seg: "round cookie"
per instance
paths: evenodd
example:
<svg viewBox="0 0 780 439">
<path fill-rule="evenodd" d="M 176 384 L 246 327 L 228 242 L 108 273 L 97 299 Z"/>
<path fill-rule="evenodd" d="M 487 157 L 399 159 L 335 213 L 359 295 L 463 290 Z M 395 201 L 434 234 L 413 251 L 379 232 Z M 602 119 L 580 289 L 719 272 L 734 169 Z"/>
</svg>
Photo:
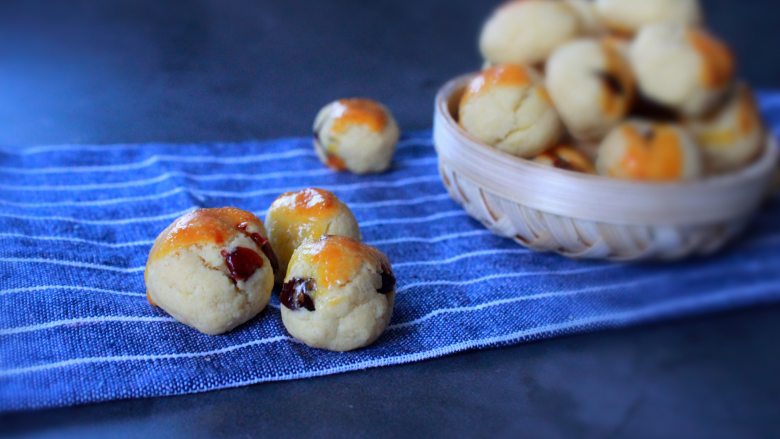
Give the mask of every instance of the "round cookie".
<svg viewBox="0 0 780 439">
<path fill-rule="evenodd" d="M 390 166 L 400 134 L 398 126 L 393 116 L 387 108 L 375 101 L 368 99 L 353 98 L 335 101 L 322 108 L 314 121 L 314 144 L 317 155 L 325 165 L 337 171 L 350 171 L 357 174 L 375 173 L 384 171 Z"/>
<path fill-rule="evenodd" d="M 688 126 L 702 149 L 705 161 L 710 171 L 717 173 L 722 173 L 737 170 L 747 165 L 761 153 L 765 142 L 765 133 L 761 116 L 752 92 L 747 84 L 740 84 L 735 89 L 724 106 L 715 113 L 703 119 L 689 121 Z"/>
<path fill-rule="evenodd" d="M 262 311 L 268 303 L 274 283 L 275 256 L 266 238 L 266 232 L 262 222 L 250 212 L 230 207 L 213 209 L 200 209 L 187 214 L 173 222 L 157 237 L 148 257 L 145 274 L 148 301 L 154 306 L 160 307 L 177 320 L 206 334 L 222 334 L 246 322 Z"/>
<path fill-rule="evenodd" d="M 347 237 L 328 236 L 319 241 L 305 243 L 296 250 L 292 257 L 284 284 L 280 294 L 281 313 L 284 326 L 291 335 L 309 346 L 336 351 L 348 351 L 366 346 L 374 342 L 386 328 L 392 316 L 395 294 L 395 279 L 388 259 L 379 251 Z"/>
<path fill-rule="evenodd" d="M 560 169 L 589 174 L 595 174 L 595 167 L 591 160 L 579 150 L 573 147 L 566 145 L 560 145 L 546 151 L 532 159 L 532 161 L 548 166 Z"/>
<path fill-rule="evenodd" d="M 297 247 L 307 241 L 316 241 L 326 235 L 338 235 L 345 236 L 360 240 L 361 236 L 358 224 L 351 210 L 332 193 L 322 189 L 309 188 L 294 192 L 290 192 L 280 195 L 272 204 L 266 216 L 266 222 L 269 232 L 269 240 L 278 258 L 280 269 L 277 275 L 278 282 L 284 278 L 290 258 Z"/>
<path fill-rule="evenodd" d="M 556 47 L 583 34 L 583 25 L 575 10 L 565 2 L 545 0 L 519 0 L 509 2 L 499 7 L 486 22 L 482 30 L 479 44 L 483 58 L 493 64 L 515 63 L 532 65 L 543 62 Z"/>
<path fill-rule="evenodd" d="M 563 133 L 563 126 L 544 86 L 535 80 L 536 74 L 529 68 L 517 65 L 507 64 L 486 69 L 474 78 L 468 85 L 460 101 L 459 114 L 459 123 L 471 136 L 484 143 L 494 146 L 503 151 L 522 157 L 532 157 L 556 143 Z"/>
<path fill-rule="evenodd" d="M 565 44 L 556 50 L 548 61 L 546 68 L 546 86 L 562 120 L 572 136 L 580 140 L 601 140 L 609 130 L 621 121 L 630 110 L 635 94 L 635 82 L 631 68 L 617 44 L 610 40 L 581 39 Z"/>
<path fill-rule="evenodd" d="M 672 182 L 694 180 L 702 176 L 702 164 L 699 149 L 688 132 L 676 124 L 656 123 L 638 120 L 632 120 L 619 125 L 605 138 L 599 148 L 596 167 L 599 174 L 621 179 L 656 182 Z"/>
<path fill-rule="evenodd" d="M 631 46 L 629 58 L 636 75 L 641 92 L 648 98 L 687 116 L 695 117 L 703 115 L 717 106 L 729 90 L 734 77 L 734 59 L 727 46 L 702 29 L 666 23 L 647 26 L 642 29 Z"/>
<path fill-rule="evenodd" d="M 642 26 L 659 23 L 672 23 L 684 25 L 695 25 L 701 22 L 701 8 L 698 0 L 596 0 L 595 5 L 597 13 L 606 27 L 610 30 L 622 34 L 631 35 L 638 31 Z"/>
</svg>

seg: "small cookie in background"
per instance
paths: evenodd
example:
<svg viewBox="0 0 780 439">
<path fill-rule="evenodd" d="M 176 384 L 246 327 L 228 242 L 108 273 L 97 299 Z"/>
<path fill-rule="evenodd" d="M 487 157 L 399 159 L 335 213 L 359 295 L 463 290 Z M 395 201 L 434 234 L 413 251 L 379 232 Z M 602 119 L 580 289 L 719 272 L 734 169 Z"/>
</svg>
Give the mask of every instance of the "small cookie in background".
<svg viewBox="0 0 780 439">
<path fill-rule="evenodd" d="M 297 248 L 292 257 L 280 296 L 282 321 L 288 332 L 294 337 L 309 346 L 335 351 L 347 351 L 357 349 L 373 343 L 388 326 L 393 311 L 396 281 L 389 262 L 385 255 L 373 248 L 347 237 L 328 236 L 317 242 L 308 242 Z"/>
<path fill-rule="evenodd" d="M 354 98 L 335 101 L 322 108 L 314 121 L 314 147 L 319 158 L 327 166 L 337 171 L 349 171 L 357 174 L 378 173 L 387 170 L 391 163 L 400 134 L 399 128 L 395 119 L 389 110 L 381 104 L 369 99 Z"/>
<path fill-rule="evenodd" d="M 637 32 L 642 26 L 659 23 L 673 23 L 683 25 L 699 25 L 702 20 L 701 6 L 698 0 L 595 0 L 596 11 L 603 23 L 610 31 L 625 35 L 631 35 Z"/>
<path fill-rule="evenodd" d="M 484 25 L 480 36 L 479 45 L 483 58 L 492 65 L 509 63 L 534 65 L 544 62 L 551 52 L 560 45 L 583 34 L 583 25 L 575 10 L 565 2 L 544 0 L 525 0 L 521 1 L 512 1 L 498 7 Z"/>
<path fill-rule="evenodd" d="M 361 236 L 358 224 L 351 210 L 331 192 L 322 189 L 308 188 L 295 192 L 290 192 L 280 195 L 271 205 L 266 216 L 266 223 L 269 233 L 269 240 L 278 258 L 280 269 L 277 275 L 277 281 L 281 282 L 284 278 L 290 258 L 297 247 L 307 241 L 316 241 L 326 235 L 341 235 L 360 240 Z"/>
<path fill-rule="evenodd" d="M 224 333 L 249 320 L 262 311 L 268 303 L 273 288 L 276 259 L 266 237 L 266 232 L 262 222 L 250 212 L 229 208 L 200 209 L 187 214 L 176 220 L 157 237 L 148 257 L 145 274 L 147 297 L 150 303 L 161 308 L 177 320 L 203 333 L 212 335 Z"/>
<path fill-rule="evenodd" d="M 705 163 L 711 173 L 719 174 L 735 171 L 746 166 L 760 155 L 766 142 L 765 130 L 759 110 L 752 92 L 747 84 L 739 84 L 733 91 L 725 105 L 716 112 L 702 119 L 688 121 L 687 126 L 692 132 L 703 152 Z"/>
<path fill-rule="evenodd" d="M 544 152 L 532 159 L 534 162 L 564 170 L 590 174 L 595 174 L 595 168 L 593 162 L 581 151 L 573 147 L 566 145 L 559 145 Z"/>
<path fill-rule="evenodd" d="M 723 43 L 702 29 L 667 23 L 647 26 L 641 30 L 631 46 L 629 58 L 636 75 L 639 87 L 644 96 L 689 117 L 699 117 L 714 109 L 722 100 L 728 92 L 733 83 L 735 71 L 735 63 L 729 48 Z"/>
<path fill-rule="evenodd" d="M 695 180 L 702 176 L 702 160 L 699 149 L 691 135 L 679 125 L 636 120 L 630 120 L 616 127 L 604 140 L 599 148 L 596 166 L 600 175 L 621 179 L 652 182 L 674 182 Z"/>
<path fill-rule="evenodd" d="M 570 42 L 558 48 L 549 59 L 546 68 L 546 86 L 560 116 L 571 135 L 579 140 L 600 140 L 629 113 L 635 96 L 635 80 L 629 64 L 621 52 L 620 48 L 610 39 L 583 39 Z"/>
<path fill-rule="evenodd" d="M 461 99 L 459 109 L 459 124 L 475 139 L 511 154 L 521 157 L 532 157 L 552 146 L 558 141 L 563 133 L 563 125 L 544 86 L 537 81 L 538 75 L 531 68 L 519 65 L 505 64 L 486 69 L 470 81 Z"/>
</svg>

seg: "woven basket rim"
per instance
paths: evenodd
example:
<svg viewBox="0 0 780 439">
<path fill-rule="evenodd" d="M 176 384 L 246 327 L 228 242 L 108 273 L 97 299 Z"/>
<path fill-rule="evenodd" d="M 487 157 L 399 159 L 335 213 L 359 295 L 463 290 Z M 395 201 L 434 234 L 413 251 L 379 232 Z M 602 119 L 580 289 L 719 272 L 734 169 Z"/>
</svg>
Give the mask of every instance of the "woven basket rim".
<svg viewBox="0 0 780 439">
<path fill-rule="evenodd" d="M 436 95 L 435 109 L 434 138 L 446 138 L 450 141 L 434 143 L 440 158 L 458 169 L 460 174 L 473 180 L 486 190 L 514 202 L 552 213 L 596 221 L 629 224 L 662 224 L 685 225 L 729 221 L 752 213 L 758 200 L 765 194 L 773 171 L 777 166 L 779 153 L 776 140 L 770 135 L 762 154 L 753 164 L 737 172 L 690 182 L 668 183 L 636 182 L 574 172 L 550 167 L 505 153 L 472 138 L 459 125 L 450 112 L 452 100 L 475 74 L 458 76 L 445 84 Z M 598 206 L 582 197 L 602 197 Z M 656 206 L 652 208 L 643 205 L 643 200 L 652 200 L 647 203 Z M 545 188 L 541 189 L 538 182 L 544 182 Z"/>
<path fill-rule="evenodd" d="M 778 141 L 771 133 L 767 133 L 767 145 L 759 158 L 754 161 L 751 165 L 736 172 L 683 182 L 645 182 L 626 180 L 622 180 L 595 174 L 587 174 L 548 166 L 515 156 L 483 143 L 475 139 L 461 127 L 448 111 L 449 100 L 453 94 L 466 85 L 477 73 L 469 73 L 457 77 L 447 82 L 438 92 L 436 98 L 436 111 L 441 113 L 449 125 L 461 135 L 464 141 L 474 147 L 483 148 L 493 154 L 500 156 L 511 163 L 515 163 L 523 167 L 529 167 L 544 170 L 564 177 L 593 182 L 605 182 L 649 190 L 671 190 L 678 191 L 690 187 L 730 185 L 736 180 L 741 180 L 747 177 L 763 174 L 768 163 L 774 163 L 774 167 L 780 165 L 778 150 Z"/>
</svg>

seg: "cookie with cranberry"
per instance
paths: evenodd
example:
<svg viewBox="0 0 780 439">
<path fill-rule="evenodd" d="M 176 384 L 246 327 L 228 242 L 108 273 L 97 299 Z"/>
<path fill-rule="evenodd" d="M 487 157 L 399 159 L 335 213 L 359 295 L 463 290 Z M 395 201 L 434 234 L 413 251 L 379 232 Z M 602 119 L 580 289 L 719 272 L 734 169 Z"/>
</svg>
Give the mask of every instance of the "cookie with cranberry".
<svg viewBox="0 0 780 439">
<path fill-rule="evenodd" d="M 276 258 L 268 241 L 263 223 L 252 213 L 235 208 L 198 209 L 177 219 L 158 236 L 149 254 L 145 272 L 145 279 L 148 300 L 152 305 L 160 307 L 177 320 L 206 334 L 219 334 L 229 331 L 251 319 L 263 310 L 268 303 L 274 283 L 274 270 L 278 268 Z"/>
<path fill-rule="evenodd" d="M 703 29 L 668 23 L 663 23 L 643 27 L 629 49 L 629 59 L 636 75 L 639 88 L 645 97 L 680 114 L 691 117 L 700 117 L 709 113 L 723 101 L 734 83 L 735 61 L 730 49 L 721 41 Z"/>
<path fill-rule="evenodd" d="M 335 236 L 328 236 L 319 241 L 308 242 L 297 248 L 292 257 L 280 296 L 282 320 L 287 331 L 295 338 L 310 346 L 335 351 L 347 351 L 357 349 L 373 343 L 387 327 L 392 315 L 396 289 L 396 281 L 390 264 L 386 256 L 377 250 L 351 238 Z"/>
</svg>

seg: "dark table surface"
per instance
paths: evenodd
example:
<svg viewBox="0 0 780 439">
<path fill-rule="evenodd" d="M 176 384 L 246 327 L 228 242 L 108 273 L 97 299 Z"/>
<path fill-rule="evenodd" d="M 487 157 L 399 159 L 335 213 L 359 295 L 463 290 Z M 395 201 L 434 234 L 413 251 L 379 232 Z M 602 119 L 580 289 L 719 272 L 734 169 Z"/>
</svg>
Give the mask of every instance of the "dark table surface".
<svg viewBox="0 0 780 439">
<path fill-rule="evenodd" d="M 191 1 L 88 1 L 54 2 L 6 0 L 0 3 L 0 144 L 10 146 L 34 144 L 221 141 L 307 135 L 318 107 L 335 98 L 354 95 L 371 96 L 389 104 L 406 130 L 430 128 L 433 94 L 446 79 L 480 66 L 476 43 L 480 24 L 496 2 L 437 0 L 400 1 L 396 0 Z M 115 402 L 72 408 L 0 416 L 0 434 L 67 437 L 168 437 L 341 436 L 354 435 L 382 437 L 438 434 L 458 436 L 729 437 L 780 437 L 780 349 L 780 307 L 768 307 L 626 330 L 563 338 L 507 348 L 467 353 L 421 363 L 287 383 L 273 383 L 189 396 Z M 779 4 L 773 0 L 705 0 L 710 25 L 733 45 L 741 61 L 741 74 L 760 88 L 780 87 L 780 62 L 777 56 Z"/>
</svg>

